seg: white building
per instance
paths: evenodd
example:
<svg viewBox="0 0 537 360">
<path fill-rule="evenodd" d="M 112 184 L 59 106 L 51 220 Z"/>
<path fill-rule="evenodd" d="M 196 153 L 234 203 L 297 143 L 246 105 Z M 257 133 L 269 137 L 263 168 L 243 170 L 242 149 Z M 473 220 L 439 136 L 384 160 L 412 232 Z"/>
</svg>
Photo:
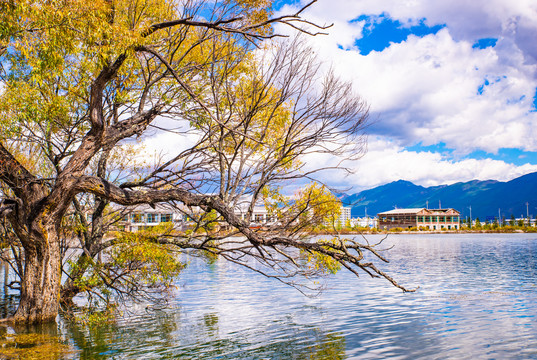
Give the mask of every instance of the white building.
<svg viewBox="0 0 537 360">
<path fill-rule="evenodd" d="M 356 226 L 364 228 L 376 228 L 378 224 L 378 219 L 374 217 L 370 217 L 369 216 L 361 218 L 359 217 L 351 220 L 351 224 L 352 226 Z"/>
<path fill-rule="evenodd" d="M 347 207 L 341 206 L 341 210 L 339 218 L 337 220 L 340 226 L 346 226 L 351 220 L 351 207 Z"/>
<path fill-rule="evenodd" d="M 175 227 L 182 226 L 185 222 L 185 217 L 182 213 L 171 207 L 164 204 L 158 204 L 153 207 L 144 204 L 129 209 L 128 214 L 124 215 L 121 225 L 124 226 L 124 230 L 129 231 L 137 231 L 148 227 L 155 226 L 161 223 L 173 223 Z"/>
<path fill-rule="evenodd" d="M 179 209 L 166 204 L 158 204 L 153 207 L 145 204 L 125 209 L 125 214 L 120 224 L 126 231 L 136 231 L 167 222 L 173 223 L 175 228 L 179 230 L 184 230 L 193 224 L 187 215 L 193 211 L 192 217 L 195 217 L 195 212 L 199 210 L 195 208 L 191 209 Z M 249 220 L 247 214 L 250 203 L 246 201 L 244 203 L 237 206 L 235 213 L 239 217 L 249 223 L 251 227 L 258 227 L 277 223 L 278 219 L 274 215 L 270 215 L 265 206 L 255 206 Z M 351 221 L 351 207 L 342 207 L 340 215 L 336 220 L 336 223 L 343 227 Z"/>
<path fill-rule="evenodd" d="M 193 225 L 193 221 L 187 214 L 195 212 L 190 215 L 195 218 L 196 212 L 200 210 L 196 208 L 188 209 L 189 208 L 180 209 L 164 204 L 158 204 L 153 207 L 144 204 L 125 209 L 126 213 L 119 225 L 126 231 L 136 231 L 167 222 L 173 224 L 176 229 L 180 230 L 184 230 Z M 268 213 L 264 206 L 258 206 L 254 207 L 252 215 L 250 219 L 246 219 L 248 207 L 244 206 L 236 211 L 236 215 L 249 222 L 253 226 L 259 226 L 276 221 Z"/>
</svg>

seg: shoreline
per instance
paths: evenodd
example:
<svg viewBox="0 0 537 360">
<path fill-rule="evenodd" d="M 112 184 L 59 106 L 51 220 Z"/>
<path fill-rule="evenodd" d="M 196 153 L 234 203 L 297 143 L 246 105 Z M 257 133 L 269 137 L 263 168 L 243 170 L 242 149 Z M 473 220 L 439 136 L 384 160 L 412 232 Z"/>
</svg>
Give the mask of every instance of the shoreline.
<svg viewBox="0 0 537 360">
<path fill-rule="evenodd" d="M 502 234 L 529 233 L 537 233 L 537 228 L 533 228 L 532 230 L 528 231 L 521 229 L 505 229 L 507 230 L 496 229 L 460 230 L 446 230 L 448 231 L 434 230 L 408 231 L 407 230 L 399 231 L 356 231 L 348 230 L 350 231 L 330 232 L 320 232 L 315 235 L 373 235 L 406 234 L 404 235 L 412 234 L 419 235 L 442 234 L 474 234 L 472 233 L 480 234 L 478 233 L 489 234 L 493 233 Z"/>
</svg>

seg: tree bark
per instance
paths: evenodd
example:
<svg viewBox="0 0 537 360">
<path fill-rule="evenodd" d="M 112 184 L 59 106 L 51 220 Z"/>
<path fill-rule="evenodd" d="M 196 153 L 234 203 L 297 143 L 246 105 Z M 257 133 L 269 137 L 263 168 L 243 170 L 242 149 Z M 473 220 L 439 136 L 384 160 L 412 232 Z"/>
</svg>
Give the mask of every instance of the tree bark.
<svg viewBox="0 0 537 360">
<path fill-rule="evenodd" d="M 34 248 L 25 248 L 24 260 L 25 258 L 24 269 L 21 281 L 21 296 L 19 306 L 13 317 L 14 321 L 20 323 L 37 323 L 55 321 L 57 315 L 59 310 L 60 296 L 61 272 L 60 248 L 57 230 L 55 226 L 50 225 L 43 228 L 40 232 L 32 234 L 32 242 L 38 245 Z"/>
</svg>

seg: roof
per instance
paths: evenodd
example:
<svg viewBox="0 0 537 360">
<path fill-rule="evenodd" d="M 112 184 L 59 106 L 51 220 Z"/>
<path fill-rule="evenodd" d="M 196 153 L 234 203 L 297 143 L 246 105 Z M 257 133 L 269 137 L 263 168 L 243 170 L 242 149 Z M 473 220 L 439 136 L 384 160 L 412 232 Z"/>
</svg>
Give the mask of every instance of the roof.
<svg viewBox="0 0 537 360">
<path fill-rule="evenodd" d="M 416 214 L 424 210 L 426 214 L 436 215 L 444 213 L 452 212 L 458 214 L 460 214 L 460 212 L 452 208 L 440 209 L 436 209 L 416 208 L 404 208 L 400 209 L 395 209 L 384 212 L 378 213 L 378 215 L 384 215 L 407 214 Z"/>
<path fill-rule="evenodd" d="M 378 213 L 384 215 L 386 214 L 390 215 L 391 214 L 413 214 L 425 209 L 426 208 L 409 208 L 405 209 L 403 208 L 401 209 L 395 209 L 380 213 Z"/>
<path fill-rule="evenodd" d="M 168 212 L 177 212 L 178 210 L 171 205 L 167 203 L 158 203 L 153 205 L 147 204 L 141 204 L 129 206 L 124 206 L 113 203 L 112 206 L 114 210 L 123 210 L 137 212 L 153 213 Z"/>
</svg>

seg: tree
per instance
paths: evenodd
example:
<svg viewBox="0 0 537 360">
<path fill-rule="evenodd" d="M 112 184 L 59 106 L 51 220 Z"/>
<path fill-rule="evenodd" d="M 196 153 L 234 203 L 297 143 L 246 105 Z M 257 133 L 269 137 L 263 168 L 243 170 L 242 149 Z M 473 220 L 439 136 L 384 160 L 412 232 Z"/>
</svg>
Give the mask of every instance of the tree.
<svg viewBox="0 0 537 360">
<path fill-rule="evenodd" d="M 92 293 L 104 300 L 109 296 L 136 296 L 159 284 L 165 286 L 182 268 L 174 259 L 174 251 L 192 249 L 226 259 L 296 286 L 295 275 L 318 276 L 344 267 L 359 276 L 359 270 L 388 280 L 394 285 L 406 290 L 363 256 L 365 251 L 386 262 L 374 245 L 341 238 L 312 239 L 307 235 L 333 213 L 338 202 L 326 186 L 314 182 L 306 185 L 322 168 L 307 167 L 303 157 L 313 154 L 326 154 L 350 159 L 360 155 L 368 106 L 344 83 L 322 68 L 300 38 L 282 43 L 271 25 L 280 22 L 314 36 L 324 28 L 305 21 L 299 13 L 272 18 L 270 0 L 240 0 L 219 2 L 189 1 L 46 1 L 3 1 L 0 5 L 0 33 L 1 97 L 0 176 L 3 198 L 0 213 L 4 219 L 4 240 L 14 259 L 13 267 L 20 278 L 20 303 L 11 321 L 34 323 L 54 320 L 60 308 L 80 292 Z M 195 220 L 194 230 L 186 235 L 165 227 L 156 232 L 129 234 L 109 232 L 123 215 L 122 208 L 110 204 L 127 205 L 168 203 Z M 124 160 L 133 140 L 158 130 L 177 134 L 178 150 L 145 166 L 135 166 Z M 266 228 L 253 230 L 246 220 L 258 203 L 264 203 L 278 220 Z M 282 195 L 282 186 L 290 183 L 301 187 L 292 200 Z M 82 248 L 78 253 L 68 250 L 73 246 Z M 244 217 L 236 213 L 238 208 L 245 209 Z M 62 271 L 68 279 L 62 283 Z"/>
</svg>

